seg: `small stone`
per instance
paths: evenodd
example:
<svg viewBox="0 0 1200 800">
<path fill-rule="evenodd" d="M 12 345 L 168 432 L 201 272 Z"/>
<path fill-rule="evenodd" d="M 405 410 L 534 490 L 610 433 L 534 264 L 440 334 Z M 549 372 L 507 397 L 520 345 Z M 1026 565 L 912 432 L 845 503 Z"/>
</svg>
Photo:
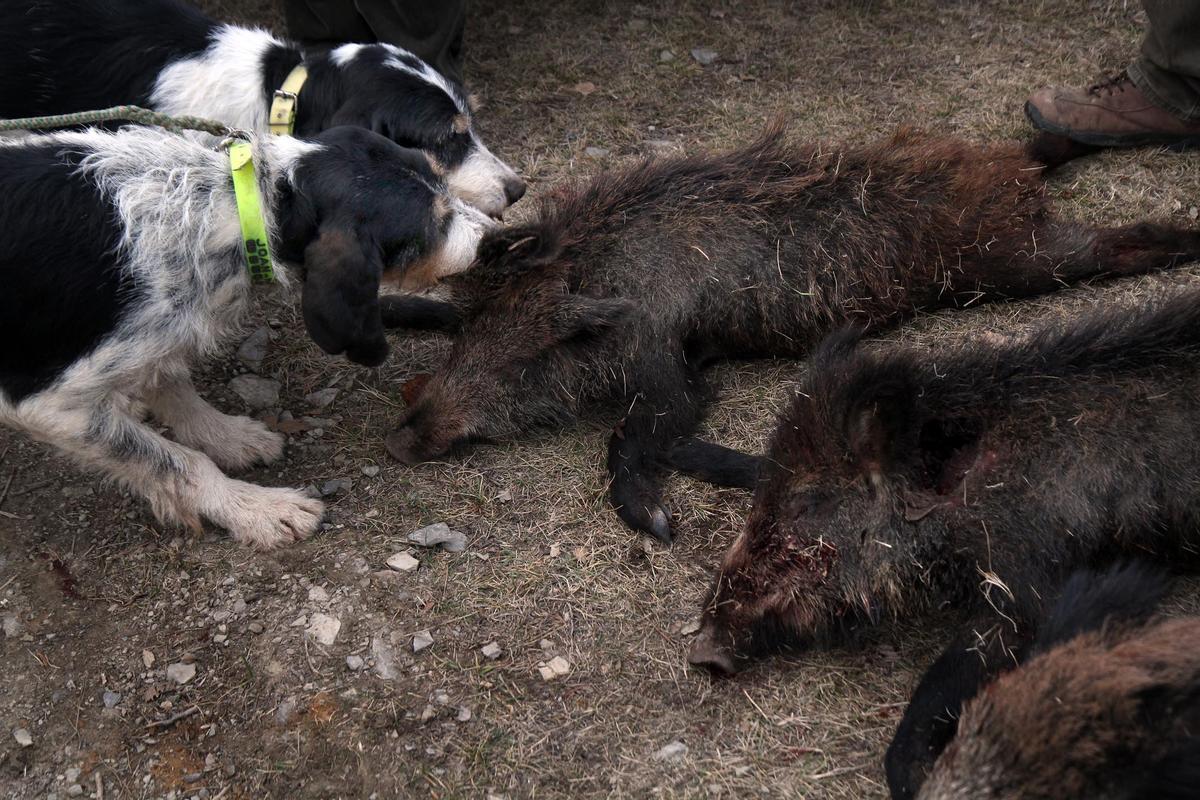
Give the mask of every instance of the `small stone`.
<svg viewBox="0 0 1200 800">
<path fill-rule="evenodd" d="M 379 466 L 375 465 L 362 466 L 361 471 L 364 476 L 371 478 L 378 476 L 381 470 Z"/>
<path fill-rule="evenodd" d="M 460 706 L 456 716 L 457 722 L 468 722 L 472 717 L 472 712 L 467 706 Z"/>
<path fill-rule="evenodd" d="M 28 730 L 24 728 L 18 728 L 13 730 L 12 734 L 17 743 L 23 748 L 32 746 L 33 742 L 32 736 Z"/>
<path fill-rule="evenodd" d="M 83 796 L 84 790 L 82 785 L 76 783 L 68 786 L 67 791 L 68 796 L 75 797 Z"/>
<path fill-rule="evenodd" d="M 606 157 L 610 154 L 610 150 L 606 148 L 595 146 L 589 146 L 585 148 L 584 152 L 587 157 L 597 159 Z"/>
<path fill-rule="evenodd" d="M 719 54 L 714 50 L 704 47 L 699 47 L 691 50 L 691 55 L 700 65 L 707 66 L 713 64 L 718 58 Z"/>
<path fill-rule="evenodd" d="M 346 664 L 348 669 L 353 672 L 357 672 L 363 669 L 365 661 L 360 656 L 354 655 L 346 657 Z"/>
<path fill-rule="evenodd" d="M 338 396 L 339 391 L 336 387 L 332 387 L 311 393 L 305 397 L 305 401 L 313 408 L 318 410 L 322 410 L 330 406 Z"/>
<path fill-rule="evenodd" d="M 381 636 L 373 636 L 371 642 L 371 656 L 374 662 L 373 669 L 377 676 L 385 680 L 393 680 L 400 675 L 395 665 L 395 653 L 390 643 Z"/>
<path fill-rule="evenodd" d="M 13 612 L 7 612 L 0 616 L 0 625 L 6 638 L 16 638 L 20 633 L 21 628 L 19 618 L 17 614 Z"/>
<path fill-rule="evenodd" d="M 387 559 L 386 564 L 390 569 L 402 572 L 410 572 L 417 569 L 420 565 L 420 561 L 407 552 L 398 552 Z"/>
<path fill-rule="evenodd" d="M 420 717 L 420 722 L 425 723 L 434 718 L 438 712 L 437 708 L 431 704 L 427 704 L 422 711 Z"/>
<path fill-rule="evenodd" d="M 321 605 L 328 605 L 330 598 L 328 592 L 323 587 L 317 586 L 311 586 L 308 592 L 308 599 L 310 603 Z"/>
<path fill-rule="evenodd" d="M 688 753 L 688 747 L 681 741 L 675 740 L 664 746 L 654 754 L 654 759 L 658 761 L 677 761 L 683 758 Z"/>
<path fill-rule="evenodd" d="M 551 545 L 549 549 L 549 558 L 557 558 L 561 553 L 561 546 L 557 543 Z"/>
<path fill-rule="evenodd" d="M 280 382 L 253 375 L 239 375 L 231 380 L 228 385 L 229 389 L 239 396 L 253 410 L 260 410 L 277 406 L 279 401 Z"/>
<path fill-rule="evenodd" d="M 543 680 L 547 681 L 551 681 L 569 674 L 571 670 L 571 664 L 559 655 L 538 667 L 539 672 Z"/>
<path fill-rule="evenodd" d="M 64 780 L 69 784 L 78 782 L 82 773 L 81 774 L 81 769 L 74 767 L 64 770 Z"/>
<path fill-rule="evenodd" d="M 258 372 L 267 354 L 270 341 L 270 333 L 268 327 L 261 327 L 256 330 L 242 343 L 237 352 L 237 357 L 243 364 L 254 372 Z"/>
<path fill-rule="evenodd" d="M 669 49 L 663 49 L 659 54 L 659 61 L 662 63 L 666 63 L 673 62 L 676 58 L 675 53 Z"/>
<path fill-rule="evenodd" d="M 122 698 L 121 694 L 110 690 L 104 692 L 102 696 L 102 701 L 105 708 L 113 708 L 120 703 Z"/>
<path fill-rule="evenodd" d="M 250 632 L 254 634 L 260 634 L 264 631 L 264 626 L 258 622 L 250 622 L 247 627 Z"/>
<path fill-rule="evenodd" d="M 429 630 L 422 630 L 415 634 L 412 641 L 412 648 L 414 653 L 420 652 L 433 644 L 434 640 Z"/>
<path fill-rule="evenodd" d="M 244 599 L 239 598 L 233 603 L 232 608 L 233 613 L 237 614 L 241 614 L 245 612 L 247 605 Z"/>
<path fill-rule="evenodd" d="M 490 660 L 497 660 L 502 654 L 502 649 L 497 642 L 493 641 L 481 648 L 481 651 L 484 656 Z"/>
<path fill-rule="evenodd" d="M 497 494 L 496 501 L 500 503 L 509 503 L 512 501 L 513 497 L 511 490 L 506 488 Z"/>
<path fill-rule="evenodd" d="M 332 646 L 336 640 L 342 624 L 337 618 L 321 613 L 314 613 L 306 630 L 307 635 L 324 646 Z"/>
<path fill-rule="evenodd" d="M 166 675 L 169 680 L 181 685 L 188 683 L 195 677 L 196 671 L 196 667 L 194 663 L 177 663 L 168 666 L 166 669 Z"/>
<path fill-rule="evenodd" d="M 212 641 L 216 644 L 224 644 L 227 640 L 227 635 L 218 633 L 212 637 Z"/>
<path fill-rule="evenodd" d="M 344 478 L 326 481 L 320 488 L 320 492 L 322 496 L 326 497 L 335 495 L 344 492 L 348 492 L 352 489 L 353 483 L 351 479 Z"/>
<path fill-rule="evenodd" d="M 308 625 L 308 619 L 307 615 L 301 615 L 290 623 L 289 627 L 303 627 Z"/>
<path fill-rule="evenodd" d="M 466 549 L 467 541 L 465 534 L 451 529 L 444 523 L 435 523 L 409 534 L 408 539 L 419 546 L 426 547 L 442 546 L 446 550 L 452 552 L 460 552 Z"/>
<path fill-rule="evenodd" d="M 289 697 L 280 703 L 276 710 L 275 717 L 276 723 L 281 726 L 285 725 L 289 722 L 297 707 L 297 701 L 293 698 Z"/>
</svg>

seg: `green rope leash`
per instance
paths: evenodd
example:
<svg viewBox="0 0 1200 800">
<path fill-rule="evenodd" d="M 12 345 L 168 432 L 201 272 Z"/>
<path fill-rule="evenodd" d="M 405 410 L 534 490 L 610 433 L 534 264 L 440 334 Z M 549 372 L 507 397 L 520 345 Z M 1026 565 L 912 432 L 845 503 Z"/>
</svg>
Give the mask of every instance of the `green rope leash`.
<svg viewBox="0 0 1200 800">
<path fill-rule="evenodd" d="M 175 117 L 133 105 L 122 105 L 104 109 L 59 115 L 11 119 L 0 119 L 0 131 L 19 130 L 39 130 L 91 124 L 102 122 L 123 120 L 141 124 L 154 125 L 175 132 L 190 130 L 205 132 L 214 135 L 245 139 L 249 137 L 246 133 L 212 120 L 190 116 Z"/>
<path fill-rule="evenodd" d="M 225 138 L 221 145 L 229 153 L 231 174 L 242 233 L 243 249 L 248 270 L 253 283 L 269 283 L 275 281 L 269 246 L 269 240 L 261 208 L 261 202 L 248 134 L 215 121 L 191 116 L 175 117 L 136 106 L 124 105 L 99 110 L 60 115 L 14 119 L 0 119 L 0 130 L 37 130 L 68 127 L 120 120 L 161 127 L 171 132 L 198 131 Z"/>
</svg>

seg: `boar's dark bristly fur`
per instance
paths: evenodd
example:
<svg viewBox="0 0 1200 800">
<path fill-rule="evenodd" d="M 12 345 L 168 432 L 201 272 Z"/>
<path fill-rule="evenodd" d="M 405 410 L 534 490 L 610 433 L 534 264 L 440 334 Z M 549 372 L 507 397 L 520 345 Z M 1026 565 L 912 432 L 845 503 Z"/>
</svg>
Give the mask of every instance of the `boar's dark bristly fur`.
<svg viewBox="0 0 1200 800">
<path fill-rule="evenodd" d="M 1117 626 L 1133 627 L 1145 624 L 1154 614 L 1171 584 L 1163 568 L 1137 562 L 1119 564 L 1102 573 L 1084 569 L 1072 574 L 1057 597 L 1030 598 L 1036 602 L 1054 603 L 1048 614 L 1042 606 L 1014 609 L 1014 621 L 1020 620 L 1021 631 L 1006 630 L 1003 637 L 983 637 L 971 631 L 952 643 L 926 671 L 915 689 L 885 756 L 886 777 L 893 800 L 911 800 L 916 796 L 936 761 L 956 733 L 963 705 L 977 695 L 982 687 L 1014 667 L 1069 640 L 1094 631 L 1115 632 Z"/>
<path fill-rule="evenodd" d="M 931 352 L 903 348 L 877 354 L 857 345 L 855 334 L 837 334 L 819 348 L 796 398 L 778 425 L 745 528 L 725 556 L 705 606 L 704 626 L 692 650 L 692 661 L 731 672 L 751 657 L 782 645 L 810 643 L 831 630 L 887 614 L 910 616 L 939 603 L 971 601 L 981 610 L 1029 607 L 1060 583 L 1065 572 L 1121 553 L 1186 563 L 1196 556 L 1200 532 L 1200 292 L 1190 291 L 1142 307 L 1094 311 L 1003 343 L 978 341 Z"/>
<path fill-rule="evenodd" d="M 409 464 L 437 457 L 459 442 L 505 436 L 539 425 L 559 425 L 592 401 L 612 403 L 625 415 L 608 446 L 612 501 L 630 526 L 669 540 L 669 516 L 659 493 L 657 473 L 675 442 L 693 433 L 709 396 L 699 369 L 714 358 L 805 354 L 823 335 L 850 322 L 877 329 L 923 310 L 1038 294 L 1102 274 L 1119 275 L 1161 268 L 1200 254 L 1200 234 L 1156 224 L 1104 229 L 1058 220 L 1048 212 L 1039 164 L 1017 145 L 983 147 L 908 131 L 871 146 L 838 152 L 790 145 L 778 125 L 753 145 L 725 154 L 654 160 L 598 176 L 580 188 L 559 190 L 543 200 L 534 221 L 486 235 L 473 268 L 444 282 L 459 334 L 445 365 L 434 375 L 387 443 L 390 453 Z M 403 299 L 392 299 L 386 316 L 403 325 Z M 438 323 L 427 307 L 418 312 L 422 326 Z M 736 484 L 752 480 L 743 470 L 729 480 Z"/>
<path fill-rule="evenodd" d="M 1138 622 L 1123 618 L 1123 601 L 1139 607 L 1143 600 L 1129 588 L 1156 593 L 1154 584 L 1139 587 L 1119 572 L 1092 578 L 1103 595 L 1106 581 L 1118 580 L 1117 596 L 1106 598 L 1108 615 L 1087 604 L 1087 594 L 1064 597 L 1025 663 L 994 680 L 964 707 L 956 734 L 943 751 L 917 795 L 921 800 L 1124 800 L 1131 798 L 1182 800 L 1200 796 L 1200 620 L 1196 617 Z"/>
</svg>

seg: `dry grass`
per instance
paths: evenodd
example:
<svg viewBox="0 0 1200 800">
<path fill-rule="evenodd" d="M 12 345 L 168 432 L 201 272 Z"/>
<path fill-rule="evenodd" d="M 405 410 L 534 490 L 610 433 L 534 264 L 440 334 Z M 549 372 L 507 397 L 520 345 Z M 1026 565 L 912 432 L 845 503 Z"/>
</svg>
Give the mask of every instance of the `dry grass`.
<svg viewBox="0 0 1200 800">
<path fill-rule="evenodd" d="M 0 697 L 0 723 L 31 726 L 38 743 L 32 752 L 0 749 L 0 788 L 18 798 L 43 775 L 90 758 L 114 797 L 157 797 L 169 788 L 141 777 L 172 774 L 210 753 L 238 769 L 231 778 L 217 770 L 183 787 L 229 787 L 228 797 L 389 797 L 770 796 L 847 798 L 884 797 L 880 759 L 907 692 L 942 635 L 928 620 L 905 623 L 863 647 L 767 663 L 734 680 L 714 681 L 686 669 L 682 625 L 695 614 L 712 566 L 749 507 L 746 495 L 672 479 L 666 488 L 677 513 L 678 543 L 669 550 L 647 549 L 618 524 L 605 501 L 602 450 L 609 419 L 476 450 L 464 460 L 409 469 L 385 461 L 381 436 L 398 414 L 400 380 L 435 366 L 446 344 L 435 336 L 398 339 L 389 366 L 375 373 L 318 356 L 290 308 L 266 298 L 260 316 L 280 318 L 284 327 L 266 367 L 285 381 L 284 406 L 303 413 L 303 395 L 334 382 L 347 388 L 329 412 L 339 420 L 317 445 L 292 450 L 285 467 L 257 472 L 251 479 L 296 484 L 353 475 L 356 489 L 332 504 L 332 531 L 279 555 L 254 556 L 216 535 L 184 543 L 150 523 L 143 508 L 12 434 L 0 432 L 0 483 L 17 474 L 4 510 L 28 519 L 0 518 L 0 604 L 25 614 L 29 642 L 0 641 L 0 669 L 12 677 Z M 468 76 L 487 104 L 481 119 L 486 141 L 530 178 L 532 194 L 649 152 L 658 139 L 681 151 L 745 142 L 775 113 L 787 114 L 799 138 L 863 141 L 910 122 L 982 140 L 1025 135 L 1022 99 L 1041 82 L 1087 80 L 1104 68 L 1119 68 L 1135 52 L 1140 33 L 1136 2 L 767 2 L 478 3 L 468 31 Z M 1088 158 L 1053 181 L 1063 209 L 1088 220 L 1186 219 L 1200 187 L 1196 157 L 1141 151 Z M 1190 271 L 1069 292 L 1016 306 L 925 317 L 888 338 L 922 345 L 988 330 L 1006 332 L 1037 318 L 1197 279 Z M 723 390 L 705 430 L 722 443 L 758 447 L 803 365 L 776 362 L 722 366 L 711 377 Z M 147 737 L 143 722 L 166 714 L 140 692 L 163 682 L 144 673 L 143 648 L 165 663 L 191 651 L 201 666 L 197 683 L 162 695 L 203 711 L 162 735 Z M 415 527 L 441 519 L 469 533 L 472 543 L 463 555 L 423 554 L 420 572 L 391 582 L 370 577 Z M 324 586 L 345 626 L 337 644 L 325 653 L 288 624 L 306 610 L 308 585 Z M 368 655 L 372 638 L 396 642 L 398 677 L 389 681 L 346 671 L 347 654 Z M 473 712 L 469 723 L 419 717 L 439 689 Z M 544 638 L 574 666 L 566 679 L 547 684 L 536 675 Z M 278 21 L 268 3 L 209 2 L 241 20 Z M 215 645 L 213 612 L 228 609 L 236 596 L 247 600 L 247 612 L 228 619 L 230 644 Z M 230 360 L 210 369 L 211 396 L 229 408 Z M 105 712 L 96 699 L 102 686 L 132 687 L 116 710 Z M 690 748 L 682 761 L 660 764 L 652 754 L 676 738 Z M 404 652 L 411 634 L 428 627 L 437 642 L 417 657 Z M 687 53 L 700 45 L 719 51 L 720 63 L 703 69 Z M 71 572 L 80 600 L 65 594 L 53 558 Z M 478 648 L 495 639 L 506 649 L 499 662 L 484 660 Z M 63 497 L 63 484 L 95 486 L 95 496 Z M 299 709 L 281 725 L 275 707 L 291 698 Z M 593 144 L 612 152 L 598 161 L 583 154 Z M 362 478 L 361 465 L 382 466 L 375 479 Z M 597 87 L 586 96 L 570 89 L 585 80 Z M 266 627 L 260 636 L 246 631 L 251 619 Z"/>
</svg>

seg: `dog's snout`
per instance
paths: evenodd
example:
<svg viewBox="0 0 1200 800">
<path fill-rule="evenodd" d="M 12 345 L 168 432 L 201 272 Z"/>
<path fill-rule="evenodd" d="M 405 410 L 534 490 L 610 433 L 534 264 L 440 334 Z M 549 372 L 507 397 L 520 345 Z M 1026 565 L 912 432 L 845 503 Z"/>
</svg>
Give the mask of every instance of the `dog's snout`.
<svg viewBox="0 0 1200 800">
<path fill-rule="evenodd" d="M 525 195 L 527 188 L 526 182 L 518 176 L 514 176 L 504 181 L 504 190 L 507 201 L 510 205 L 518 201 Z"/>
</svg>

